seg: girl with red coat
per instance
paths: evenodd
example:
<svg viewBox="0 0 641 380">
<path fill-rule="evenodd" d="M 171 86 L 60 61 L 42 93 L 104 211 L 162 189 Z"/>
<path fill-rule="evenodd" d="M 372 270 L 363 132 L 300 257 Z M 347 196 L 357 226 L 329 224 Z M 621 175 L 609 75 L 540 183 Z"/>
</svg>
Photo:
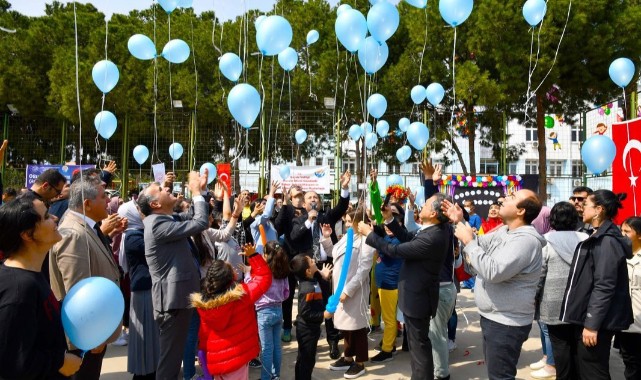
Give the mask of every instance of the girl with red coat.
<svg viewBox="0 0 641 380">
<path fill-rule="evenodd" d="M 216 379 L 233 380 L 248 380 L 248 362 L 259 355 L 260 349 L 256 316 L 254 304 L 270 287 L 272 280 L 272 274 L 263 257 L 255 253 L 255 246 L 247 244 L 240 254 L 245 255 L 251 268 L 252 282 L 236 284 L 234 270 L 229 264 L 221 260 L 214 261 L 203 280 L 200 293 L 192 294 L 192 304 L 197 310 L 200 316 L 199 349 L 206 352 L 207 369 Z"/>
</svg>

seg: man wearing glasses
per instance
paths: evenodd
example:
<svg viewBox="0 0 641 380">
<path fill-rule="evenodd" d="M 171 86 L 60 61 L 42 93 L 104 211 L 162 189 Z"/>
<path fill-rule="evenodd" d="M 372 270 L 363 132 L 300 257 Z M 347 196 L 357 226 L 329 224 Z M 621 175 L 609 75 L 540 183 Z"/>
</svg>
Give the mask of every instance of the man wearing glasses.
<svg viewBox="0 0 641 380">
<path fill-rule="evenodd" d="M 583 207 L 584 203 L 588 196 L 594 192 L 591 188 L 584 186 L 578 186 L 573 191 L 573 195 L 569 199 L 572 204 L 573 204 L 579 215 L 577 223 L 576 231 L 588 233 L 591 232 L 591 225 L 583 222 Z"/>
<path fill-rule="evenodd" d="M 51 200 L 59 195 L 62 191 L 67 181 L 65 177 L 56 169 L 47 169 L 41 174 L 37 178 L 29 191 L 39 199 L 43 200 L 48 206 Z"/>
</svg>

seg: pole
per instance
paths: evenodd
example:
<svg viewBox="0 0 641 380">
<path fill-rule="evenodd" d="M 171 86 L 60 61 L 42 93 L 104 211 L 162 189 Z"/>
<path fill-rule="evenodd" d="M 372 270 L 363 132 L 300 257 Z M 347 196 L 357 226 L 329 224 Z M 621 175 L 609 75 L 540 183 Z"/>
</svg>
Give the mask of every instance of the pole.
<svg viewBox="0 0 641 380">
<path fill-rule="evenodd" d="M 128 133 L 128 114 L 125 114 L 125 120 L 123 130 L 122 148 L 121 157 L 121 174 L 122 172 L 121 181 L 121 199 L 128 194 L 129 176 L 128 169 L 129 171 L 128 161 L 129 163 L 129 156 Z"/>
<path fill-rule="evenodd" d="M 66 120 L 63 120 L 61 128 L 61 135 L 60 156 L 60 164 L 64 165 L 65 161 L 66 151 L 66 141 L 67 135 Z"/>
<path fill-rule="evenodd" d="M 9 125 L 9 114 L 5 113 L 3 129 L 3 139 L 6 140 L 8 139 Z M 6 156 L 5 157 L 0 157 L 1 160 L 2 158 L 2 166 L 1 170 L 2 174 L 2 178 L 4 178 L 6 165 Z"/>
<path fill-rule="evenodd" d="M 335 206 L 338 203 L 340 195 L 340 177 L 342 170 L 342 164 L 341 159 L 342 149 L 341 128 L 340 124 L 341 120 L 340 109 L 337 114 L 337 120 L 335 123 L 335 134 L 336 148 L 335 152 L 334 177 L 335 181 L 334 202 Z"/>
<path fill-rule="evenodd" d="M 195 167 L 194 144 L 195 138 L 195 120 L 194 113 L 192 112 L 190 125 L 189 140 L 188 162 L 188 169 L 189 171 L 194 169 Z"/>
<path fill-rule="evenodd" d="M 509 173 L 509 169 L 507 166 L 507 126 L 508 128 L 506 112 L 504 110 L 502 113 L 503 135 L 502 149 L 501 156 L 502 166 L 502 170 L 504 174 L 517 174 L 515 173 Z"/>
</svg>

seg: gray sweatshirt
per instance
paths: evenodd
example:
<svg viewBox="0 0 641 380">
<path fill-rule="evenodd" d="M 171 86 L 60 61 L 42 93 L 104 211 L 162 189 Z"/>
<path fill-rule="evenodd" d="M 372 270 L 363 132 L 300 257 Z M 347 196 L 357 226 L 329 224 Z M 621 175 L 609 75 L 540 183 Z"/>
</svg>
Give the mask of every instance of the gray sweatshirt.
<svg viewBox="0 0 641 380">
<path fill-rule="evenodd" d="M 548 243 L 543 249 L 543 260 L 541 276 L 537 298 L 540 302 L 539 307 L 539 317 L 540 321 L 546 324 L 551 325 L 564 324 L 559 319 L 564 295 L 568 279 L 571 264 L 577 245 L 589 237 L 585 233 L 573 231 L 552 231 L 544 235 Z"/>
<path fill-rule="evenodd" d="M 472 265 L 478 274 L 475 287 L 475 300 L 481 316 L 498 323 L 511 326 L 525 326 L 532 323 L 535 310 L 535 296 L 540 276 L 542 257 L 542 247 L 546 245 L 546 241 L 533 227 L 528 225 L 511 230 L 504 226 L 489 234 L 480 236 L 465 247 L 464 252 L 468 257 Z"/>
</svg>

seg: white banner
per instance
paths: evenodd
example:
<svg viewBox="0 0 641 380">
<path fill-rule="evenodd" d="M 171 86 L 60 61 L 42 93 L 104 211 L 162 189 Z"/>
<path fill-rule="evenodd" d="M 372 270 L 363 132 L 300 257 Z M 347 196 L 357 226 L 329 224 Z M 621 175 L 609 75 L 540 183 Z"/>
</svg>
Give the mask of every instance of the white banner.
<svg viewBox="0 0 641 380">
<path fill-rule="evenodd" d="M 280 170 L 282 166 L 271 166 L 271 180 L 284 183 L 287 188 L 291 187 L 293 185 L 301 186 L 303 191 L 313 191 L 319 194 L 330 194 L 330 166 L 289 166 L 290 170 L 290 175 L 284 182 L 280 175 Z"/>
</svg>

